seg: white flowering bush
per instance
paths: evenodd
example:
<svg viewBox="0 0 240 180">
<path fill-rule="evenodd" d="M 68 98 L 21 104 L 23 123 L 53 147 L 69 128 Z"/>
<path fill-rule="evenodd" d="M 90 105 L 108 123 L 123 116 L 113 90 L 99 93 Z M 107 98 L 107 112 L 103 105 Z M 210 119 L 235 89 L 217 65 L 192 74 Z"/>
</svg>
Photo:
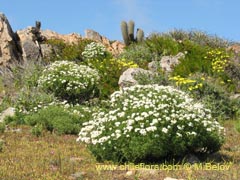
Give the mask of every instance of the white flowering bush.
<svg viewBox="0 0 240 180">
<path fill-rule="evenodd" d="M 83 55 L 84 59 L 97 59 L 101 58 L 100 59 L 105 57 L 106 53 L 106 48 L 100 43 L 93 42 L 85 46 L 85 48 L 83 52 L 82 53 L 82 57 Z"/>
<path fill-rule="evenodd" d="M 56 96 L 62 99 L 68 100 L 70 102 L 81 102 L 92 97 L 96 93 L 97 89 L 97 85 L 99 80 L 99 76 L 97 70 L 96 70 L 84 65 L 79 65 L 73 62 L 65 61 L 56 61 L 48 66 L 43 72 L 42 76 L 40 77 L 38 82 L 40 87 L 41 87 L 48 92 L 52 92 Z"/>
<path fill-rule="evenodd" d="M 91 151 L 100 160 L 112 160 L 118 162 L 128 161 L 135 162 L 146 160 L 163 158 L 171 156 L 182 156 L 188 153 L 204 152 L 209 153 L 219 150 L 223 142 L 223 127 L 216 121 L 212 119 L 211 111 L 204 108 L 202 104 L 194 102 L 188 95 L 181 91 L 177 90 L 170 86 L 148 85 L 138 85 L 126 88 L 112 94 L 109 104 L 109 109 L 103 109 L 93 114 L 92 120 L 84 123 L 77 140 L 86 143 Z"/>
</svg>

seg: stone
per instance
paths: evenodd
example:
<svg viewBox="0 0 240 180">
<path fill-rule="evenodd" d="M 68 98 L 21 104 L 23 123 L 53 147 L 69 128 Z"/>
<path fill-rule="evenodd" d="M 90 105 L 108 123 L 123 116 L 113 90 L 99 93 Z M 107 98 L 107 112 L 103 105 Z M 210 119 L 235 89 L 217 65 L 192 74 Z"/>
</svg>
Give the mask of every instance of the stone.
<svg viewBox="0 0 240 180">
<path fill-rule="evenodd" d="M 232 58 L 232 60 L 235 64 L 239 64 L 240 62 L 240 45 L 239 44 L 235 44 L 230 46 L 226 49 L 229 51 L 232 51 L 234 54 Z"/>
<path fill-rule="evenodd" d="M 0 116 L 0 122 L 3 122 L 6 117 L 9 116 L 11 117 L 15 115 L 15 108 L 11 107 L 8 108 L 1 113 Z"/>
<path fill-rule="evenodd" d="M 118 83 L 121 88 L 132 86 L 138 84 L 138 83 L 134 76 L 138 74 L 142 74 L 141 73 L 149 75 L 150 77 L 154 74 L 151 71 L 145 70 L 141 68 L 128 68 L 127 70 L 123 72 L 119 79 Z"/>
<path fill-rule="evenodd" d="M 174 66 L 175 66 L 181 62 L 178 60 L 185 57 L 184 53 L 180 53 L 182 52 L 179 53 L 175 56 L 164 56 L 161 58 L 160 65 L 162 69 L 166 72 L 171 72 L 173 70 Z"/>
<path fill-rule="evenodd" d="M 148 64 L 148 69 L 153 72 L 157 72 L 159 67 L 160 67 L 160 63 L 157 61 L 153 61 L 149 63 Z"/>
<path fill-rule="evenodd" d="M 119 41 L 112 41 L 114 42 L 110 43 L 109 39 L 101 35 L 97 32 L 93 30 L 88 29 L 86 30 L 85 31 L 85 37 L 86 39 L 90 39 L 92 40 L 103 44 L 109 52 L 110 52 L 115 56 L 119 55 L 122 51 L 123 52 L 125 45 Z"/>
<path fill-rule="evenodd" d="M 119 41 L 114 41 L 108 49 L 112 54 L 116 56 L 122 53 L 125 47 L 125 45 Z"/>
<path fill-rule="evenodd" d="M 21 59 L 21 55 L 19 47 L 17 43 L 17 37 L 15 33 L 13 31 L 9 23 L 7 18 L 4 14 L 0 13 L 0 65 L 6 66 L 10 63 L 16 61 L 20 61 Z"/>
<path fill-rule="evenodd" d="M 102 42 L 102 37 L 99 33 L 95 31 L 90 29 L 86 29 L 85 32 L 85 38 L 93 40 L 98 42 Z"/>
<path fill-rule="evenodd" d="M 185 180 L 183 179 L 178 179 L 169 177 L 165 177 L 167 178 L 164 178 L 164 180 Z"/>
<path fill-rule="evenodd" d="M 47 40 L 54 39 L 63 40 L 65 43 L 70 44 L 77 44 L 81 39 L 82 41 L 82 37 L 78 34 L 76 33 L 66 34 L 60 34 L 56 32 L 49 30 L 42 30 L 41 33 L 44 37 L 46 37 Z"/>
<path fill-rule="evenodd" d="M 52 45 L 48 44 L 40 44 L 41 50 L 41 52 L 44 60 L 45 59 L 46 60 L 50 58 L 54 51 L 54 47 L 53 49 Z"/>
<path fill-rule="evenodd" d="M 230 97 L 231 100 L 237 99 L 240 99 L 240 94 L 235 94 L 231 96 Z"/>
<path fill-rule="evenodd" d="M 28 28 L 21 30 L 19 30 L 16 32 L 19 38 L 19 45 L 21 46 L 23 59 L 24 61 L 31 60 L 37 60 L 41 58 L 41 53 L 39 45 L 35 40 L 35 36 L 32 31 L 32 27 L 28 27 Z"/>
</svg>

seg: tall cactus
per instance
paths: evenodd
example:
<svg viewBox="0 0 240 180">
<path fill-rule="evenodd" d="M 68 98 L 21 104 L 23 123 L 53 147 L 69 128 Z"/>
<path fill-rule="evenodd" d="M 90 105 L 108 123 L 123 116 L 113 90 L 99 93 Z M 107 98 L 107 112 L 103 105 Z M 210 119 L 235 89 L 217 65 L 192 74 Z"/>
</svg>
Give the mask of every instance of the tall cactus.
<svg viewBox="0 0 240 180">
<path fill-rule="evenodd" d="M 128 35 L 128 27 L 126 22 L 124 21 L 122 21 L 121 24 L 121 30 L 124 42 L 127 47 L 130 43 Z"/>
<path fill-rule="evenodd" d="M 121 24 L 121 29 L 124 42 L 126 46 L 127 46 L 134 42 L 142 42 L 144 39 L 144 34 L 143 30 L 139 29 L 137 29 L 136 39 L 134 36 L 134 28 L 135 24 L 134 21 L 130 20 L 127 25 L 126 21 L 122 21 Z"/>
<path fill-rule="evenodd" d="M 130 42 L 134 42 L 135 41 L 134 36 L 134 28 L 135 24 L 134 21 L 130 20 L 128 23 L 128 35 Z"/>
<path fill-rule="evenodd" d="M 142 29 L 137 29 L 136 41 L 138 42 L 142 42 L 144 38 L 144 33 Z"/>
</svg>

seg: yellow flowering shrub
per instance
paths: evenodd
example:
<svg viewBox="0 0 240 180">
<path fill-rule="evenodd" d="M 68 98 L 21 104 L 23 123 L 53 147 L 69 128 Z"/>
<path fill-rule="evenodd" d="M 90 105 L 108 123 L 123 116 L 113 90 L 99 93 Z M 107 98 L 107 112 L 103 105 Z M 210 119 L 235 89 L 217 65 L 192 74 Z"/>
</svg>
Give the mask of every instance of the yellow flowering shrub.
<svg viewBox="0 0 240 180">
<path fill-rule="evenodd" d="M 218 49 L 213 49 L 215 50 L 208 51 L 206 56 L 204 57 L 206 60 L 210 60 L 211 62 L 212 67 L 212 71 L 218 73 L 224 72 L 224 70 L 228 65 L 229 61 L 229 57 L 230 57 L 225 51 Z"/>
<path fill-rule="evenodd" d="M 179 75 L 171 77 L 168 79 L 171 80 L 175 82 L 176 86 L 181 88 L 185 88 L 190 91 L 198 89 L 201 89 L 203 87 L 203 83 L 189 78 L 184 78 Z M 203 81 L 206 79 L 203 77 L 200 79 Z"/>
</svg>

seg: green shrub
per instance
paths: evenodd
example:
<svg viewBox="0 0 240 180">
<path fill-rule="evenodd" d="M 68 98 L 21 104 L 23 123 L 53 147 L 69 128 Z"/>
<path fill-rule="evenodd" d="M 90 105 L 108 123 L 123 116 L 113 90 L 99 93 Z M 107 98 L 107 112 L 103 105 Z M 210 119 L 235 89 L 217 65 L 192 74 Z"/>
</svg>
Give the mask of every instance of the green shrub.
<svg viewBox="0 0 240 180">
<path fill-rule="evenodd" d="M 68 44 L 66 43 L 62 40 L 54 39 L 50 39 L 52 40 L 48 40 L 47 43 L 53 46 L 54 50 L 52 53 L 51 57 L 47 60 L 45 61 L 53 61 L 65 59 L 68 60 L 72 60 L 83 61 L 83 58 L 82 53 L 84 50 L 85 46 L 94 41 L 88 39 L 84 39 L 80 40 L 77 44 Z"/>
<path fill-rule="evenodd" d="M 240 134 L 240 119 L 238 119 L 235 123 L 235 128 Z"/>
<path fill-rule="evenodd" d="M 49 106 L 46 108 L 41 109 L 37 112 L 36 113 L 25 116 L 25 123 L 34 127 L 32 131 L 37 134 L 36 135 L 40 133 L 42 127 L 47 130 L 59 134 L 76 134 L 79 132 L 81 125 L 83 122 L 79 115 L 68 112 L 64 107 L 56 106 L 52 105 L 54 106 Z"/>
<path fill-rule="evenodd" d="M 156 161 L 162 158 L 173 156 L 184 156 L 185 154 L 198 152 L 205 153 L 210 153 L 218 150 L 223 142 L 223 137 L 221 133 L 223 129 L 218 122 L 212 119 L 210 110 L 204 108 L 202 104 L 196 103 L 183 92 L 175 89 L 169 86 L 149 85 L 137 85 L 116 92 L 111 95 L 110 108 L 100 110 L 93 114 L 92 120 L 84 123 L 79 135 L 78 141 L 85 142 L 94 155 L 100 160 L 111 160 L 117 162 L 129 161 L 132 162 L 142 162 L 147 159 Z"/>
<path fill-rule="evenodd" d="M 180 41 L 189 40 L 201 46 L 208 46 L 212 48 L 225 48 L 229 46 L 231 44 L 228 41 L 223 39 L 216 36 L 210 35 L 206 33 L 199 31 L 190 31 L 178 30 L 176 29 L 166 34 L 167 35 L 169 35 L 176 40 Z"/>
<path fill-rule="evenodd" d="M 210 74 L 211 72 L 211 61 L 207 61 L 204 57 L 205 57 L 209 49 L 209 48 L 202 46 L 196 44 L 192 42 L 187 40 L 182 42 L 179 49 L 181 53 L 182 52 L 185 52 L 185 58 L 180 60 L 181 63 L 180 63 L 174 67 L 174 70 L 172 74 L 176 76 L 179 75 L 182 77 L 187 77 L 189 74 L 197 72 L 201 73 L 205 73 Z"/>
<path fill-rule="evenodd" d="M 4 133 L 6 127 L 4 122 L 0 122 L 0 133 Z"/>
<path fill-rule="evenodd" d="M 100 81 L 99 86 L 101 98 L 108 98 L 110 94 L 114 92 L 115 90 L 119 89 L 118 81 L 120 76 L 123 72 L 124 71 L 129 68 L 135 68 L 139 66 L 132 61 L 131 61 L 124 59 L 120 59 L 110 58 L 112 59 L 107 58 L 107 59 L 100 60 L 96 59 L 90 59 L 86 61 L 87 65 L 98 70 L 99 74 L 101 78 L 101 83 Z"/>
<path fill-rule="evenodd" d="M 31 133 L 36 136 L 38 137 L 42 135 L 43 131 L 43 125 L 41 124 L 37 124 L 31 129 Z"/>
<path fill-rule="evenodd" d="M 228 85 L 224 83 L 224 85 L 221 79 L 214 78 L 206 76 L 206 74 L 197 73 L 185 78 L 184 78 L 180 76 L 176 76 L 169 78 L 174 84 L 175 86 L 188 93 L 194 98 L 198 100 L 203 102 L 207 108 L 211 109 L 213 117 L 215 118 L 226 119 L 230 119 L 236 117 L 238 109 L 237 106 L 238 106 L 238 102 L 234 102 L 233 100 L 229 99 L 229 95 L 226 90 L 228 87 Z"/>
<path fill-rule="evenodd" d="M 42 75 L 39 79 L 39 87 L 43 88 L 47 92 L 53 93 L 56 97 L 75 103 L 82 102 L 91 98 L 94 97 L 97 91 L 97 84 L 99 80 L 99 76 L 97 70 L 96 70 L 84 65 L 78 65 L 72 62 L 66 61 L 57 61 L 47 66 Z"/>
<path fill-rule="evenodd" d="M 145 42 L 150 51 L 158 57 L 169 55 L 176 55 L 179 51 L 179 43 L 177 41 L 170 37 L 166 36 L 162 36 L 159 34 L 153 34 L 149 36 L 149 37 Z"/>
<path fill-rule="evenodd" d="M 145 43 L 140 43 L 136 44 L 132 44 L 124 49 L 124 51 L 119 55 L 119 59 L 127 59 L 136 63 L 141 67 L 144 68 L 146 68 L 148 62 L 150 62 L 155 59 L 155 56 L 153 54 L 146 45 Z"/>
</svg>

